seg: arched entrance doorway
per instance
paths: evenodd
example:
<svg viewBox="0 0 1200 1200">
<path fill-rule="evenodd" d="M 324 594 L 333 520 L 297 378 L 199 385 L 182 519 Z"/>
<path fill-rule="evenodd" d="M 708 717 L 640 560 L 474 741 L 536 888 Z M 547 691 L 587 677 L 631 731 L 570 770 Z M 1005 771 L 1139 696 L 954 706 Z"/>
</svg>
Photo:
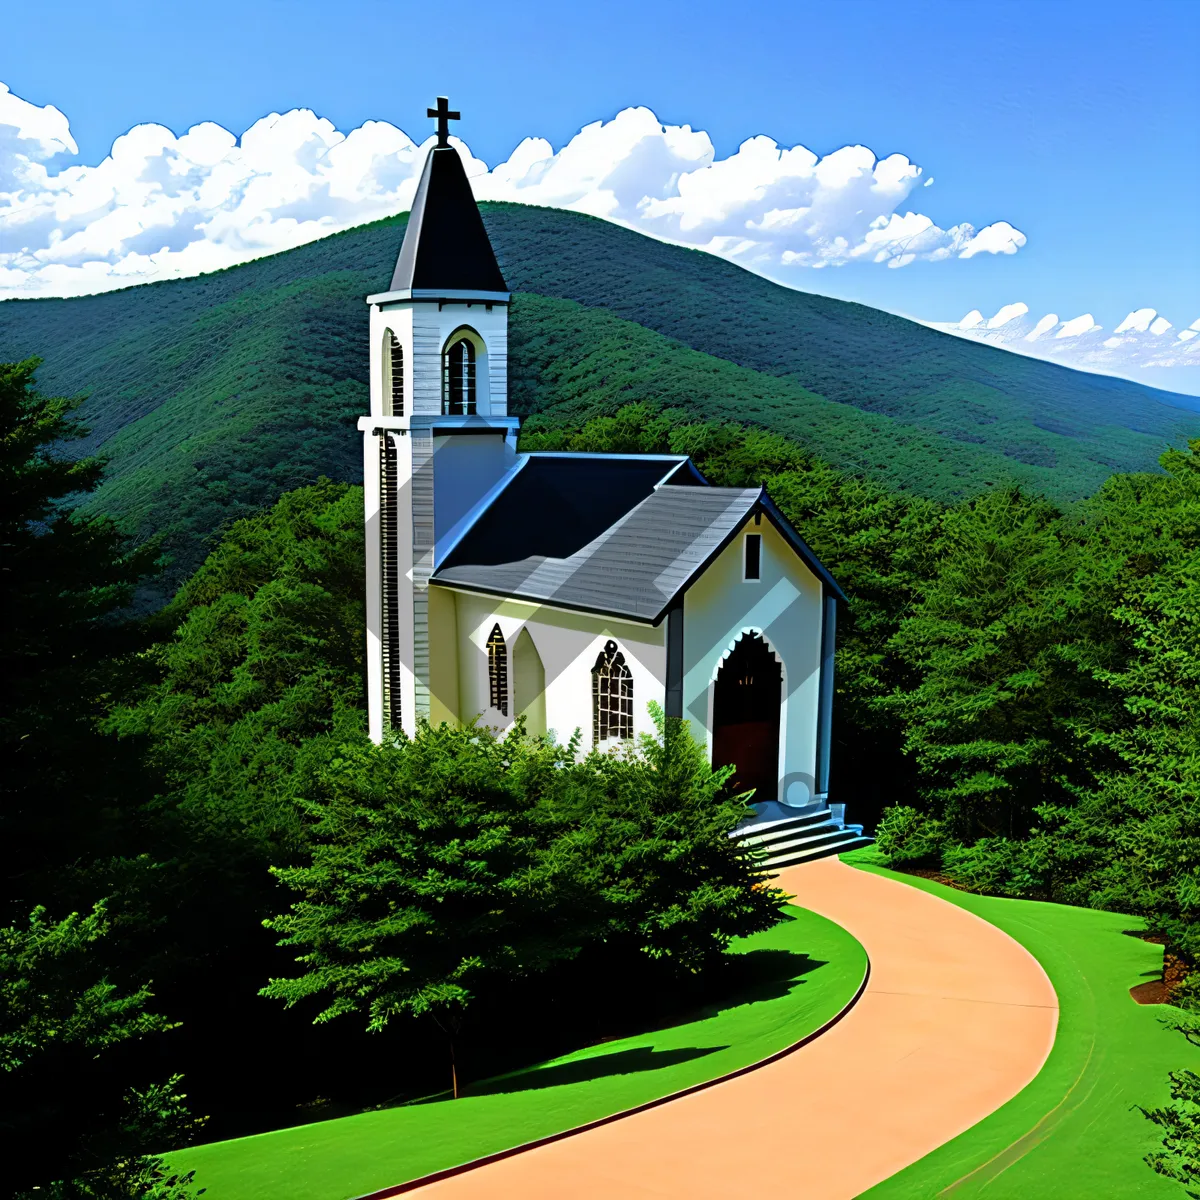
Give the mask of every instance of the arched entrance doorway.
<svg viewBox="0 0 1200 1200">
<path fill-rule="evenodd" d="M 739 792 L 755 788 L 754 802 L 777 800 L 782 681 L 782 666 L 761 635 L 745 632 L 720 667 L 714 687 L 712 764 L 714 768 L 735 765 L 734 785 Z"/>
</svg>

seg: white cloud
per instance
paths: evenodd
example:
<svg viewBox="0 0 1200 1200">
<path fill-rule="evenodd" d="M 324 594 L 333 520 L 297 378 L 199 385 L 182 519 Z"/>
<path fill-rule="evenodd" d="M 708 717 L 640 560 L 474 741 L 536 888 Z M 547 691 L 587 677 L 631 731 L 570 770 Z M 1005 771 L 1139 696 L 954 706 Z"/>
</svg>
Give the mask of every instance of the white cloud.
<svg viewBox="0 0 1200 1200">
<path fill-rule="evenodd" d="M 68 120 L 58 109 L 50 105 L 40 108 L 12 94 L 7 85 L 0 81 L 0 155 L 10 153 L 28 168 L 28 164 L 41 161 L 60 153 L 77 154 L 78 148 L 70 133 Z M 16 173 L 17 169 L 13 162 L 0 158 L 5 173 Z"/>
<path fill-rule="evenodd" d="M 1026 236 L 1006 221 L 1000 221 L 984 228 L 968 240 L 961 251 L 959 257 L 969 258 L 981 252 L 1011 255 L 1026 244 Z"/>
<path fill-rule="evenodd" d="M 1025 336 L 1025 340 L 1032 342 L 1040 338 L 1047 332 L 1058 324 L 1058 315 L 1053 313 L 1043 316 Z"/>
<path fill-rule="evenodd" d="M 1130 312 L 1114 331 L 1118 335 L 1129 331 L 1146 332 L 1157 314 L 1155 309 L 1146 307 Z"/>
<path fill-rule="evenodd" d="M 46 166 L 57 155 L 77 155 L 66 117 L 57 108 L 32 106 L 0 84 L 0 295 L 68 295 L 216 269 L 296 245 L 409 207 L 430 138 L 421 145 L 387 122 L 369 121 L 345 135 L 307 109 L 267 115 L 237 137 L 214 123 L 201 123 L 180 136 L 157 124 L 139 125 L 115 141 L 110 155 L 97 165 Z M 905 206 L 916 188 L 930 185 L 921 168 L 899 153 L 880 159 L 864 146 L 845 146 L 822 157 L 800 145 L 788 148 L 762 136 L 749 138 L 729 157 L 718 159 L 708 134 L 683 126 L 664 126 L 648 108 L 629 108 L 611 120 L 589 124 L 557 152 L 541 137 L 522 140 L 507 160 L 491 170 L 457 139 L 477 196 L 571 209 L 606 218 L 661 238 L 704 249 L 785 281 L 796 281 L 798 270 L 865 262 L 899 268 L 915 261 L 1013 253 L 1025 244 L 1025 235 L 1003 220 L 978 230 L 966 222 L 944 228 Z"/>
<path fill-rule="evenodd" d="M 1056 339 L 1078 336 L 1082 334 L 1100 330 L 1100 326 L 1095 323 L 1091 314 L 1087 313 L 1063 323 L 1061 328 L 1054 335 Z"/>
<path fill-rule="evenodd" d="M 1200 367 L 1200 318 L 1171 338 L 1163 336 L 1175 326 L 1152 307 L 1133 311 L 1108 335 L 1089 312 L 1062 323 L 1054 312 L 1034 321 L 1026 304 L 1018 302 L 1002 306 L 993 317 L 985 319 L 980 309 L 972 309 L 959 322 L 932 323 L 934 327 L 961 336 L 1083 369 L 1111 373 L 1135 373 L 1144 369 Z"/>
<path fill-rule="evenodd" d="M 997 329 L 1020 317 L 1025 316 L 1029 311 L 1028 306 L 1022 302 L 1016 302 L 1001 307 L 993 317 L 988 320 L 987 325 L 989 329 Z"/>
</svg>

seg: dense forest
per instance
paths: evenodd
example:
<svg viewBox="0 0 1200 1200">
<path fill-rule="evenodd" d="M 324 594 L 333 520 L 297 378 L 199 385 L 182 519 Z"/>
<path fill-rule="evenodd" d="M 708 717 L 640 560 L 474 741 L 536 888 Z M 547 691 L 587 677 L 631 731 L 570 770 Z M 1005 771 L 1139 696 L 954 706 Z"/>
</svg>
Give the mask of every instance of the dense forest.
<svg viewBox="0 0 1200 1200">
<path fill-rule="evenodd" d="M 721 971 L 728 939 L 774 921 L 779 901 L 725 836 L 744 810 L 684 731 L 666 726 L 632 758 L 574 761 L 574 746 L 444 727 L 382 752 L 364 734 L 361 490 L 323 479 L 232 525 L 163 611 L 140 617 L 127 604 L 140 580 L 162 568 L 156 544 L 131 544 L 109 520 L 69 507 L 99 483 L 101 464 L 56 453 L 64 438 L 81 435 L 68 402 L 40 398 L 31 362 L 3 367 L 6 607 L 5 781 L 0 827 L 8 851 L 0 942 L 1 1064 L 22 1083 L 0 1114 L 14 1188 L 53 1185 L 60 1197 L 190 1196 L 200 1181 L 173 1178 L 154 1153 L 170 1146 L 353 1111 L 445 1087 L 447 1042 L 457 1075 L 479 1076 L 598 1035 L 636 992 L 685 1001 Z M 1067 511 L 1010 483 L 954 504 L 905 494 L 835 468 L 781 435 L 636 403 L 573 426 L 543 415 L 526 422 L 524 447 L 688 453 L 717 485 L 766 484 L 852 597 L 837 661 L 835 796 L 878 827 L 879 844 L 895 865 L 932 865 L 973 890 L 1095 906 L 1141 915 L 1184 961 L 1196 961 L 1200 856 L 1200 443 L 1162 455 L 1162 472 L 1112 476 L 1093 498 Z M 399 1065 L 380 1089 L 370 1037 Z M 1176 1138 L 1187 1107 L 1153 1113 Z"/>
<path fill-rule="evenodd" d="M 630 756 L 576 763 L 573 746 L 443 727 L 380 751 L 364 735 L 360 450 L 351 429 L 366 400 L 365 293 L 381 287 L 403 227 L 400 218 L 215 275 L 78 300 L 7 303 L 0 309 L 0 359 L 49 350 L 48 361 L 0 364 L 4 649 L 0 999 L 0 1135 L 10 1191 L 32 1197 L 185 1200 L 204 1181 L 173 1178 L 157 1154 L 189 1140 L 227 1137 L 420 1097 L 610 1034 L 653 994 L 669 1020 L 730 970 L 728 940 L 776 920 L 780 899 L 726 834 L 746 810 L 682 729 L 668 722 Z M 972 890 L 1136 913 L 1185 965 L 1200 956 L 1200 440 L 1186 400 L 956 341 L 888 315 L 779 288 L 727 264 L 571 214 L 494 204 L 484 214 L 513 287 L 511 391 L 525 448 L 688 453 L 715 485 L 765 485 L 851 597 L 838 635 L 833 797 L 873 829 L 893 865 L 935 871 Z M 1179 1105 L 1154 1113 L 1175 1143 L 1162 1169 L 1184 1169 L 1194 1078 L 1174 1081 Z"/>
</svg>

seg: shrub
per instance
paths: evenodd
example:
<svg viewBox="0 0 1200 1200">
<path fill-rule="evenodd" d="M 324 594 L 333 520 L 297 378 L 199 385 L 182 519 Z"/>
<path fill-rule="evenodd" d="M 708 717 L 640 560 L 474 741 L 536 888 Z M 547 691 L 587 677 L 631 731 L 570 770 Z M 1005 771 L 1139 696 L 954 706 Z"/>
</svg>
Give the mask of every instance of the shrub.
<svg viewBox="0 0 1200 1200">
<path fill-rule="evenodd" d="M 658 736 L 643 736 L 636 752 L 620 756 L 590 754 L 578 772 L 589 777 L 587 788 L 573 791 L 576 799 L 587 796 L 588 808 L 575 814 L 588 845 L 587 860 L 593 864 L 598 892 L 609 921 L 605 938 L 623 940 L 679 973 L 696 974 L 718 962 L 732 939 L 775 925 L 784 893 L 764 885 L 753 857 L 728 835 L 749 810 L 728 788 L 732 767 L 713 772 L 702 746 L 694 740 L 685 721 L 664 716 L 658 705 L 650 705 Z"/>
<path fill-rule="evenodd" d="M 1032 842 L 1020 842 L 1007 837 L 982 838 L 972 846 L 950 846 L 944 851 L 943 862 L 947 874 L 969 890 L 989 894 L 1026 898 L 1042 896 L 1046 888 L 1032 866 Z"/>
<path fill-rule="evenodd" d="M 372 1032 L 382 1031 L 394 1017 L 431 1017 L 451 1039 L 451 1062 L 463 1014 L 513 979 L 537 977 L 589 950 L 591 972 L 609 973 L 631 949 L 693 975 L 719 960 L 732 938 L 767 928 L 778 920 L 783 893 L 764 886 L 749 853 L 727 835 L 746 808 L 725 790 L 730 771 L 713 772 L 682 721 L 666 721 L 656 712 L 660 735 L 621 755 L 591 754 L 576 762 L 576 742 L 564 746 L 526 735 L 520 723 L 502 739 L 486 728 L 421 725 L 416 736 L 378 747 L 361 741 L 346 745 L 317 776 L 317 794 L 301 804 L 309 819 L 307 863 L 273 871 L 297 896 L 288 912 L 265 922 L 296 955 L 299 976 L 272 979 L 262 994 L 294 1004 L 318 1000 L 317 1022 L 356 1012 Z"/>
<path fill-rule="evenodd" d="M 945 840 L 944 828 L 940 821 L 909 806 L 893 806 L 885 810 L 876 832 L 876 847 L 895 863 L 913 863 L 939 861 L 941 857 Z"/>
</svg>

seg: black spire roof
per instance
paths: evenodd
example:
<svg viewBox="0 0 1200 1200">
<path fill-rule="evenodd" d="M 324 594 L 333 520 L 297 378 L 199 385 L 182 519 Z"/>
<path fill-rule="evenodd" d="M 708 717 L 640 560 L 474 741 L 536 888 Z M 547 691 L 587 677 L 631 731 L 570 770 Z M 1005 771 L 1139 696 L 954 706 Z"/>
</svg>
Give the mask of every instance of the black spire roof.
<svg viewBox="0 0 1200 1200">
<path fill-rule="evenodd" d="M 408 224 L 389 290 L 394 292 L 408 290 L 505 292 L 509 290 L 499 268 L 457 149 L 447 145 L 430 150 L 413 202 Z"/>
</svg>

